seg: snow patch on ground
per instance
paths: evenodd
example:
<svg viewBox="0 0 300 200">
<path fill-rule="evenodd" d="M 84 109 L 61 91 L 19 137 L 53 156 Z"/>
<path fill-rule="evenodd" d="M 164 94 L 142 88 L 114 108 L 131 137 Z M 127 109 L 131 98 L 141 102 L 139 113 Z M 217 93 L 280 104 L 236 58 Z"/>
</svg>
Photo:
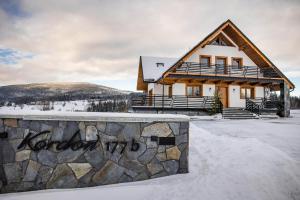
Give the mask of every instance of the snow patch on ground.
<svg viewBox="0 0 300 200">
<path fill-rule="evenodd" d="M 22 200 L 79 199 L 87 199 L 91 200 L 95 199 L 125 199 L 138 200 L 143 199 L 148 200 L 175 199 L 192 200 L 190 199 L 229 200 L 244 200 L 269 199 L 275 200 L 292 199 L 290 200 L 300 199 L 300 181 L 299 154 L 292 154 L 285 148 L 290 142 L 297 152 L 300 147 L 299 142 L 298 138 L 300 125 L 300 111 L 293 113 L 294 118 L 271 120 L 245 120 L 241 121 L 233 120 L 202 121 L 192 122 L 190 128 L 190 173 L 137 182 L 77 189 L 68 189 L 39 191 L 14 194 L 4 194 L 0 195 L 0 199 L 11 200 Z M 271 138 L 278 138 L 284 146 L 272 141 L 264 141 Z M 283 129 L 287 132 L 291 132 L 293 134 L 284 134 Z M 282 131 L 277 129 L 283 125 Z M 265 135 L 263 139 L 259 135 Z M 249 136 L 250 132 L 254 135 Z"/>
</svg>

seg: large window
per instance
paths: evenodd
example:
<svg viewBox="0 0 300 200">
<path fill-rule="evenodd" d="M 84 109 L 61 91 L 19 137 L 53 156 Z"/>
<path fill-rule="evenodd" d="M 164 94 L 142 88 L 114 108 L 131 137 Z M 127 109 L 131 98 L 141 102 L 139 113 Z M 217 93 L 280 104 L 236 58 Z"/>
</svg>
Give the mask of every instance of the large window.
<svg viewBox="0 0 300 200">
<path fill-rule="evenodd" d="M 200 58 L 200 65 L 203 66 L 210 66 L 211 64 L 211 58 L 212 57 L 208 56 L 201 55 Z"/>
<path fill-rule="evenodd" d="M 240 91 L 240 98 L 243 99 L 250 98 L 254 98 L 254 88 L 244 87 L 242 87 Z"/>
<path fill-rule="evenodd" d="M 186 87 L 186 95 L 189 96 L 201 96 L 201 91 L 202 87 L 198 85 L 190 85 Z"/>
<path fill-rule="evenodd" d="M 233 67 L 241 69 L 243 65 L 242 58 L 232 58 L 232 65 Z"/>
</svg>

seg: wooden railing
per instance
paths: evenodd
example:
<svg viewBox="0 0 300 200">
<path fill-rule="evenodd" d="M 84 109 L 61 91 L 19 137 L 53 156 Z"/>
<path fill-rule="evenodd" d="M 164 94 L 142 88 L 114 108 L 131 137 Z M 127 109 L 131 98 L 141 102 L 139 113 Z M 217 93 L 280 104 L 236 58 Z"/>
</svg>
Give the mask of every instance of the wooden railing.
<svg viewBox="0 0 300 200">
<path fill-rule="evenodd" d="M 270 77 L 278 77 L 278 76 L 272 69 L 268 68 L 262 68 L 255 66 L 244 66 L 224 65 L 217 65 L 219 64 L 211 65 L 206 65 L 198 63 L 190 62 L 185 62 L 181 64 L 181 66 L 176 69 L 176 72 L 189 74 L 210 75 L 221 76 L 219 75 L 233 77 L 255 78 Z"/>
<path fill-rule="evenodd" d="M 143 96 L 136 97 L 132 99 L 131 100 L 131 106 L 134 108 L 144 107 L 148 108 L 163 109 L 197 109 L 205 109 L 207 110 L 214 109 L 218 112 L 222 112 L 222 106 L 221 101 L 212 96 L 205 96 L 201 97 L 195 96 L 175 95 L 171 96 L 156 95 L 148 96 L 150 95 L 145 95 Z"/>
</svg>

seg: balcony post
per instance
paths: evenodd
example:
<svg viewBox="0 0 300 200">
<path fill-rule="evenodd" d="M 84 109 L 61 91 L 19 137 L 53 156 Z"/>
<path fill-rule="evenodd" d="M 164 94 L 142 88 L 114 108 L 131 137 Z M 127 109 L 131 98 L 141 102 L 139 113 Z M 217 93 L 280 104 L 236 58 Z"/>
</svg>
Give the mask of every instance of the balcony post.
<svg viewBox="0 0 300 200">
<path fill-rule="evenodd" d="M 164 87 L 165 89 L 164 85 L 165 87 L 164 82 L 162 82 L 163 86 L 163 91 L 162 95 L 163 93 L 162 98 L 162 111 L 164 114 L 164 96 L 165 98 L 164 91 Z"/>
</svg>

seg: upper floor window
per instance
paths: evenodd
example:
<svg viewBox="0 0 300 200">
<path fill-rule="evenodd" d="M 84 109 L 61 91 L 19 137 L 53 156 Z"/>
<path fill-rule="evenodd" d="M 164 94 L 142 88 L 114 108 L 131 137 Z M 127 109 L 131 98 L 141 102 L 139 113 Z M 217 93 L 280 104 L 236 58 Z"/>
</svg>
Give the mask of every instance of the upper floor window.
<svg viewBox="0 0 300 200">
<path fill-rule="evenodd" d="M 243 65 L 242 58 L 232 58 L 232 66 L 239 68 L 242 68 Z"/>
<path fill-rule="evenodd" d="M 157 67 L 164 67 L 164 63 L 156 63 Z"/>
<path fill-rule="evenodd" d="M 212 57 L 208 56 L 201 55 L 200 58 L 200 65 L 203 66 L 210 66 L 211 64 L 211 58 Z"/>
</svg>

